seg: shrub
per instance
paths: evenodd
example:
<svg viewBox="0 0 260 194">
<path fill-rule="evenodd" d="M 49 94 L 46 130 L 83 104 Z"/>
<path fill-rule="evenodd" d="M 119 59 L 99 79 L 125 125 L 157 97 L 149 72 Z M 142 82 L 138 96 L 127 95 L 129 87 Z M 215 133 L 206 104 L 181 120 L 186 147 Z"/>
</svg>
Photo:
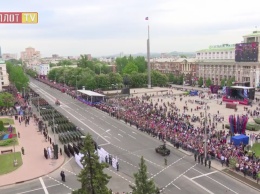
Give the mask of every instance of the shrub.
<svg viewBox="0 0 260 194">
<path fill-rule="evenodd" d="M 4 131 L 5 130 L 4 126 L 3 121 L 0 120 L 0 131 Z"/>
<path fill-rule="evenodd" d="M 256 124 L 260 124 L 260 118 L 258 118 L 254 119 L 254 120 Z"/>
<path fill-rule="evenodd" d="M 256 131 L 260 130 L 260 125 L 253 123 L 247 123 L 246 128 L 246 130 L 252 131 Z M 228 124 L 226 124 L 225 127 L 226 129 L 230 129 L 230 125 Z"/>
<path fill-rule="evenodd" d="M 16 143 L 16 139 L 8 139 L 4 140 L 1 140 L 0 142 L 0 146 L 7 146 L 12 145 Z"/>
</svg>

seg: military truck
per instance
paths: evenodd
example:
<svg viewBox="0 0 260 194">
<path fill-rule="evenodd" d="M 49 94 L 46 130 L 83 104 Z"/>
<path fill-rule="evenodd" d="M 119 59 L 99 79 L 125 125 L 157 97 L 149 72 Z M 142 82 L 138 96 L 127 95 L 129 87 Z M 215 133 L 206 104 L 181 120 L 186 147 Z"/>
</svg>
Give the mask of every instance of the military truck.
<svg viewBox="0 0 260 194">
<path fill-rule="evenodd" d="M 155 148 L 156 153 L 158 153 L 162 155 L 162 156 L 166 156 L 170 155 L 170 150 L 166 148 L 166 147 L 165 143 L 164 145 L 160 145 L 159 147 Z"/>
</svg>

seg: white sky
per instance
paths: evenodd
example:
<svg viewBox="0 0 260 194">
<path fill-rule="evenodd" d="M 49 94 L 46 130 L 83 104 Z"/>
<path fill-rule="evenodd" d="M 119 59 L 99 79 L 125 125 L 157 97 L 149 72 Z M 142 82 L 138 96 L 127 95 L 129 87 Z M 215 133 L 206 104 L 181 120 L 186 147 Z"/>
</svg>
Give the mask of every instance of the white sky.
<svg viewBox="0 0 260 194">
<path fill-rule="evenodd" d="M 39 23 L 35 25 L 15 24 L 0 24 L 0 44 L 3 53 L 19 53 L 27 47 L 31 46 L 41 51 L 43 56 L 49 56 L 52 54 L 58 54 L 62 56 L 77 56 L 81 54 L 91 54 L 95 56 L 118 54 L 122 52 L 127 54 L 146 53 L 147 28 L 148 24 L 144 17 L 149 17 L 151 52 L 194 51 L 204 49 L 211 45 L 227 43 L 237 43 L 242 41 L 242 35 L 251 34 L 257 25 L 260 31 L 260 21 L 259 0 L 236 1 L 234 0 L 161 0 L 7 0 L 5 1 L 1 0 L 0 5 L 0 12 L 16 11 L 19 12 L 39 12 Z"/>
</svg>

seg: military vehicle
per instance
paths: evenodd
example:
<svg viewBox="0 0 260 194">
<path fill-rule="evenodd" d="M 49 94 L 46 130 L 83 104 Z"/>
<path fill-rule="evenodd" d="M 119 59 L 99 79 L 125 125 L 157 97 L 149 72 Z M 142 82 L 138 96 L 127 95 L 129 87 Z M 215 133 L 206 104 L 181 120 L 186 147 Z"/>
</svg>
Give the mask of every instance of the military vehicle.
<svg viewBox="0 0 260 194">
<path fill-rule="evenodd" d="M 156 153 L 158 153 L 162 155 L 162 156 L 166 156 L 170 155 L 170 150 L 166 148 L 166 147 L 165 143 L 164 145 L 160 145 L 159 147 L 155 148 Z"/>
</svg>

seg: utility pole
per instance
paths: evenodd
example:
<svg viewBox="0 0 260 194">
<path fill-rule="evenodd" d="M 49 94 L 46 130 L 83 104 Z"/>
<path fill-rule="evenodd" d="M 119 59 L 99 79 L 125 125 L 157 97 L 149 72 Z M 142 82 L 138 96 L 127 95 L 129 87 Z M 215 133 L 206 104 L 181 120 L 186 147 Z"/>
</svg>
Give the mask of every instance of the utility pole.
<svg viewBox="0 0 260 194">
<path fill-rule="evenodd" d="M 148 25 L 148 32 L 147 47 L 147 59 L 148 73 L 148 87 L 150 90 L 151 86 L 151 72 L 150 57 L 150 41 L 149 26 L 149 22 Z M 148 17 L 145 19 L 148 20 Z"/>
</svg>

